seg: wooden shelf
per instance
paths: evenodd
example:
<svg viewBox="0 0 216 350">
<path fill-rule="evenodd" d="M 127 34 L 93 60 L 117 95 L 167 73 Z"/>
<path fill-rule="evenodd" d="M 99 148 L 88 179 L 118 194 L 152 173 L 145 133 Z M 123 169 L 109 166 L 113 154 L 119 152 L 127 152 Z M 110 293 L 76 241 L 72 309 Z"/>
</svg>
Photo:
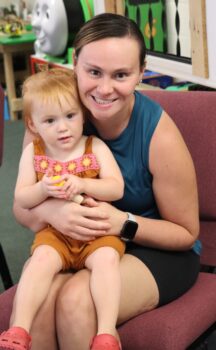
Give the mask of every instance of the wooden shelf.
<svg viewBox="0 0 216 350">
<path fill-rule="evenodd" d="M 216 81 L 211 80 L 210 78 L 208 79 L 193 75 L 192 69 L 192 65 L 175 61 L 173 61 L 169 59 L 160 58 L 155 56 L 148 55 L 147 58 L 147 69 L 166 75 L 186 81 L 214 88 L 216 89 Z"/>
<path fill-rule="evenodd" d="M 216 89 L 216 80 L 214 74 L 212 74 L 212 66 L 215 66 L 215 62 L 212 63 L 212 56 L 215 52 L 210 51 L 210 45 L 212 37 L 215 36 L 215 18 L 210 18 L 209 13 L 215 13 L 215 2 L 211 2 L 208 0 L 190 0 L 190 20 L 191 42 L 191 52 L 192 64 L 184 63 L 160 57 L 148 55 L 147 60 L 147 69 L 155 71 L 159 73 L 168 75 L 181 80 L 190 82 Z"/>
</svg>

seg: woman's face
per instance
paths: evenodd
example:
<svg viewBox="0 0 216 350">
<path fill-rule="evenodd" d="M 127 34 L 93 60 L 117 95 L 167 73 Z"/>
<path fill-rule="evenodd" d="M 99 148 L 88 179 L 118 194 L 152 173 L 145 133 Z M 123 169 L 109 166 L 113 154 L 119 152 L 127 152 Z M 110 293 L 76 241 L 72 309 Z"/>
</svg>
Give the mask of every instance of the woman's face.
<svg viewBox="0 0 216 350">
<path fill-rule="evenodd" d="M 142 77 L 143 70 L 140 66 L 139 59 L 139 47 L 137 41 L 128 37 L 122 38 L 107 38 L 90 43 L 83 47 L 75 63 L 75 67 L 80 95 L 83 103 L 90 111 L 94 119 L 101 121 L 116 117 L 125 119 L 125 112 L 130 115 L 134 100 L 133 93 L 136 85 Z"/>
<path fill-rule="evenodd" d="M 32 26 L 37 38 L 35 44 L 35 48 L 36 52 L 43 53 L 55 56 L 61 55 L 66 48 L 68 40 L 68 25 L 66 12 L 63 0 L 36 0 L 33 10 L 32 19 Z"/>
</svg>

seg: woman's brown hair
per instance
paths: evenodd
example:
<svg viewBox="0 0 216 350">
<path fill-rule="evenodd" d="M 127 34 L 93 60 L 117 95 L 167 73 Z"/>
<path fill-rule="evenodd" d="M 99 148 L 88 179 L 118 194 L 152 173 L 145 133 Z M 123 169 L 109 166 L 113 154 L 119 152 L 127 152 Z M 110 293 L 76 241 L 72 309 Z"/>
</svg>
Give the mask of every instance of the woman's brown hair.
<svg viewBox="0 0 216 350">
<path fill-rule="evenodd" d="M 137 41 L 139 48 L 140 53 L 139 56 L 140 67 L 143 67 L 145 63 L 146 49 L 144 39 L 142 33 L 139 28 L 137 24 L 132 20 L 124 16 L 116 14 L 108 13 L 104 13 L 96 16 L 91 19 L 83 25 L 75 37 L 74 43 L 73 43 L 75 50 L 75 56 L 78 58 L 80 52 L 84 46 L 92 42 L 107 38 L 115 37 L 120 38 L 128 37 L 133 39 Z"/>
</svg>

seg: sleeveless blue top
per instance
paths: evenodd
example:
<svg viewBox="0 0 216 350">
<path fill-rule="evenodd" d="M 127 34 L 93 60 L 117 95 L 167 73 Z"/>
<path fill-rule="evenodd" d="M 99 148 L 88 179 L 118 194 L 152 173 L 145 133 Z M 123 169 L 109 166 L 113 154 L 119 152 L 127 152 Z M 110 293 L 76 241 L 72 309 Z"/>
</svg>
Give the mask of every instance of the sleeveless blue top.
<svg viewBox="0 0 216 350">
<path fill-rule="evenodd" d="M 151 139 L 162 113 L 161 107 L 147 97 L 135 91 L 135 102 L 131 117 L 127 127 L 116 140 L 105 140 L 106 143 L 112 151 L 121 169 L 125 182 L 125 188 L 124 197 L 114 203 L 115 206 L 124 211 L 131 211 L 135 214 L 145 217 L 154 218 L 160 218 L 156 204 L 152 188 L 152 176 L 149 170 L 149 147 Z"/>
<path fill-rule="evenodd" d="M 123 198 L 112 203 L 122 211 L 128 211 L 140 216 L 156 219 L 161 219 L 156 203 L 152 187 L 152 175 L 149 169 L 149 149 L 152 136 L 157 126 L 162 114 L 162 110 L 161 106 L 146 96 L 135 90 L 135 101 L 134 106 L 128 126 L 123 131 L 115 140 L 103 140 L 111 150 L 121 170 L 125 183 L 125 189 Z M 87 129 L 87 134 L 99 135 L 92 124 L 88 124 Z"/>
</svg>

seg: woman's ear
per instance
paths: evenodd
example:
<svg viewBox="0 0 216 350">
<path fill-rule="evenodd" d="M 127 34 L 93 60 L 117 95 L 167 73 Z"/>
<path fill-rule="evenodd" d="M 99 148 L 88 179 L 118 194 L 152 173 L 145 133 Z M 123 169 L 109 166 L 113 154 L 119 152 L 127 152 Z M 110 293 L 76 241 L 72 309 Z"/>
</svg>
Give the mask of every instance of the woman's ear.
<svg viewBox="0 0 216 350">
<path fill-rule="evenodd" d="M 75 50 L 73 50 L 72 55 L 72 60 L 74 67 L 76 66 L 77 62 L 77 56 Z"/>
<path fill-rule="evenodd" d="M 141 82 L 143 79 L 144 74 L 146 67 L 146 60 L 144 63 L 140 68 L 140 78 L 139 76 Z"/>
</svg>

